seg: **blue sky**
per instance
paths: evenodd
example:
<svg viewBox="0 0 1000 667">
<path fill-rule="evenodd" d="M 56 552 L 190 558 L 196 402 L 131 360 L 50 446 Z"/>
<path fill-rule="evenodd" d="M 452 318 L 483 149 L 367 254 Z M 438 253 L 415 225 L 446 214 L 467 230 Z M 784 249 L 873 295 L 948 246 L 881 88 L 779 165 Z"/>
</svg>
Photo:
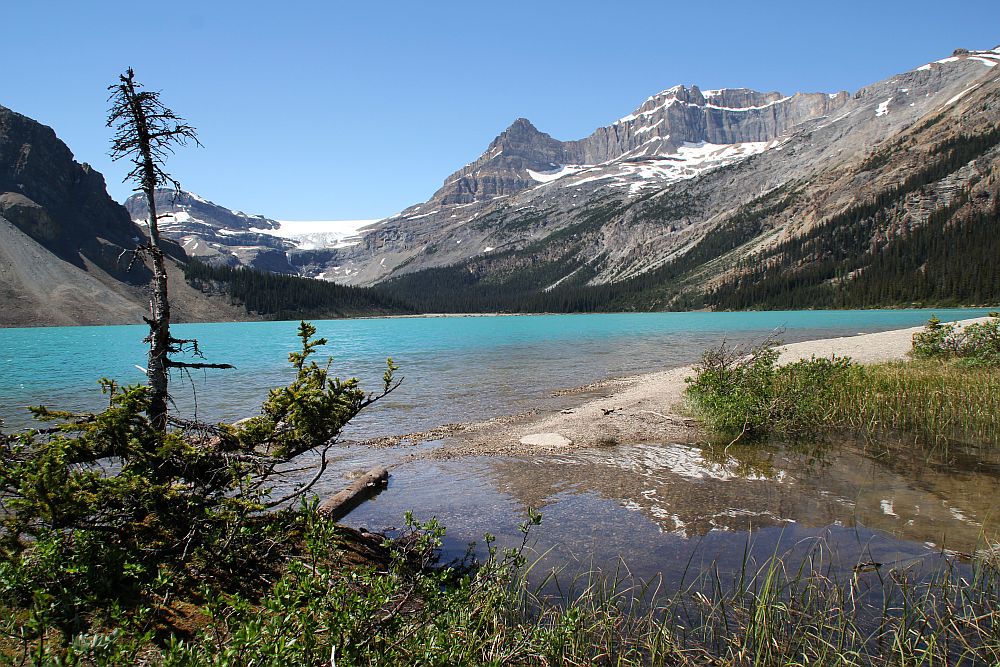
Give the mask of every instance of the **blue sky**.
<svg viewBox="0 0 1000 667">
<path fill-rule="evenodd" d="M 477 157 L 498 133 L 521 115 L 559 140 L 578 139 L 630 112 L 648 96 L 678 83 L 706 88 L 745 87 L 786 92 L 850 90 L 950 54 L 954 48 L 984 49 L 1000 45 L 1000 3 L 996 0 L 823 2 L 544 2 L 295 2 L 215 1 L 152 3 L 93 1 L 8 0 L 4 6 L 0 103 L 53 127 L 80 161 L 89 162 L 106 176 L 112 196 L 122 201 L 131 188 L 119 182 L 127 169 L 107 158 L 106 87 L 129 65 L 148 88 L 162 91 L 162 100 L 197 128 L 204 148 L 181 148 L 167 166 L 186 188 L 227 206 L 280 219 L 351 219 L 384 217 L 430 196 L 450 173 Z"/>
</svg>

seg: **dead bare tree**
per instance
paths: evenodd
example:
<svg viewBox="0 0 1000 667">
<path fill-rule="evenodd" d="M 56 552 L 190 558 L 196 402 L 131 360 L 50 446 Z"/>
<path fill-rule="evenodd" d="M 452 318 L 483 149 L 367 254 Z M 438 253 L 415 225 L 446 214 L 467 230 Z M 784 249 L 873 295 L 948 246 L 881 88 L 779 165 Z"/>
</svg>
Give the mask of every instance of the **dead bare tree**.
<svg viewBox="0 0 1000 667">
<path fill-rule="evenodd" d="M 189 363 L 173 360 L 170 355 L 188 348 L 198 355 L 197 341 L 172 338 L 170 334 L 170 310 L 167 272 L 159 234 L 155 192 L 158 187 L 168 185 L 179 192 L 180 184 L 164 170 L 165 162 L 176 146 L 192 142 L 199 145 L 195 129 L 160 102 L 159 93 L 142 89 L 142 85 L 136 81 L 133 69 L 129 67 L 116 84 L 108 86 L 110 106 L 107 125 L 114 129 L 111 152 L 112 160 L 128 159 L 133 167 L 124 180 L 135 182 L 135 191 L 144 193 L 147 202 L 149 241 L 136 249 L 136 257 L 150 262 L 153 273 L 153 281 L 149 317 L 144 319 L 151 330 L 147 339 L 150 345 L 146 372 L 151 395 L 148 417 L 156 429 L 165 430 L 167 424 L 169 368 L 233 368 L 228 364 Z"/>
</svg>

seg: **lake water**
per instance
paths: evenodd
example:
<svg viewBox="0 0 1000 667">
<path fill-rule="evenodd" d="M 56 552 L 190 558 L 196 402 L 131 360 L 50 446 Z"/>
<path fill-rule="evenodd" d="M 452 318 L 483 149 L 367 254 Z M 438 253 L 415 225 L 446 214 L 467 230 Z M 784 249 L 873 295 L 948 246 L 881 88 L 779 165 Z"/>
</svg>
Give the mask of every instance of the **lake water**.
<svg viewBox="0 0 1000 667">
<path fill-rule="evenodd" d="M 775 551 L 804 554 L 817 548 L 845 568 L 866 560 L 920 567 L 935 560 L 944 548 L 970 552 L 991 528 L 993 500 L 1000 491 L 1000 462 L 974 454 L 943 462 L 921 458 L 906 450 L 879 459 L 853 446 L 824 450 L 781 447 L 716 451 L 684 443 L 632 444 L 539 457 L 411 460 L 441 443 L 427 443 L 416 448 L 376 450 L 356 445 L 342 448 L 318 492 L 339 490 L 353 471 L 378 463 L 391 466 L 390 488 L 352 512 L 344 522 L 373 529 L 402 525 L 402 513 L 412 508 L 419 519 L 437 516 L 448 528 L 447 555 L 460 555 L 467 543 L 491 531 L 505 541 L 517 540 L 516 525 L 529 506 L 541 509 L 544 517 L 536 548 L 546 562 L 611 568 L 620 554 L 637 575 L 661 574 L 677 583 L 691 569 L 710 562 L 737 569 L 745 551 L 764 559 Z M 532 409 L 556 409 L 568 399 L 553 397 L 553 390 L 580 386 L 602 378 L 647 372 L 690 363 L 707 347 L 728 341 L 760 340 L 778 329 L 786 342 L 915 326 L 926 322 L 932 310 L 562 315 L 339 320 L 315 322 L 340 376 L 357 376 L 376 390 L 387 356 L 393 356 L 406 380 L 400 389 L 359 417 L 343 435 L 350 440 L 418 431 L 449 422 L 477 420 Z M 106 375 L 123 383 L 144 381 L 144 326 L 0 329 L 0 414 L 9 430 L 30 425 L 22 406 L 43 403 L 53 407 L 94 411 L 104 403 L 95 380 Z M 286 355 L 297 348 L 294 322 L 176 325 L 174 336 L 199 339 L 208 361 L 233 363 L 236 370 L 174 374 L 171 385 L 178 415 L 231 421 L 255 414 L 268 389 L 292 379 Z M 984 316 L 980 309 L 933 310 L 943 320 Z"/>
</svg>

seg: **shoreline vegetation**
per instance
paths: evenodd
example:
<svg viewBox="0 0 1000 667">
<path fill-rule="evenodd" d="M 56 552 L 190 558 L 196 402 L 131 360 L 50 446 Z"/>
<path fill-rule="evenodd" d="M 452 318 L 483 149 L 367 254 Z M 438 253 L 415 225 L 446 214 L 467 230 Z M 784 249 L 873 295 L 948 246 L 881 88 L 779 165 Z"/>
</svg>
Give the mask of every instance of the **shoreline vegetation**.
<svg viewBox="0 0 1000 667">
<path fill-rule="evenodd" d="M 772 341 L 744 348 L 723 345 L 705 352 L 685 393 L 702 419 L 716 432 L 750 438 L 773 435 L 789 438 L 814 437 L 830 430 L 846 430 L 873 440 L 902 433 L 927 446 L 958 444 L 986 447 L 1000 445 L 1000 378 L 995 371 L 1000 365 L 1000 315 L 992 313 L 990 317 L 943 325 L 935 316 L 911 337 L 911 360 L 861 364 L 834 352 L 779 364 L 780 353 Z"/>
<path fill-rule="evenodd" d="M 460 456 L 489 456 L 557 452 L 565 449 L 610 446 L 618 443 L 695 442 L 707 435 L 694 416 L 685 396 L 686 378 L 695 375 L 695 364 L 651 373 L 604 380 L 582 387 L 563 390 L 556 393 L 568 396 L 579 395 L 583 400 L 571 402 L 557 413 L 528 412 L 475 422 L 449 424 L 428 431 L 395 436 L 373 438 L 359 443 L 367 446 L 388 447 L 448 438 L 444 445 L 428 452 L 414 454 L 415 458 L 452 458 Z M 787 364 L 813 357 L 849 357 L 860 366 L 903 361 L 912 348 L 912 336 L 925 330 L 923 326 L 881 332 L 799 342 L 775 347 L 778 364 Z M 959 322 L 963 326 L 986 322 L 990 318 L 974 318 Z M 554 436 L 542 440 L 531 436 Z"/>
<path fill-rule="evenodd" d="M 550 575 L 537 584 L 526 551 L 532 530 L 545 530 L 541 515 L 531 510 L 521 526 L 522 544 L 502 548 L 487 534 L 485 558 L 447 564 L 436 562 L 445 529 L 433 519 L 423 524 L 408 514 L 404 531 L 393 540 L 337 526 L 312 503 L 268 513 L 248 512 L 213 542 L 209 534 L 193 555 L 178 552 L 161 526 L 141 520 L 133 533 L 95 531 L 92 523 L 66 523 L 82 502 L 98 503 L 100 519 L 114 523 L 115 504 L 104 506 L 96 490 L 109 473 L 75 469 L 64 460 L 76 450 L 72 434 L 91 426 L 80 423 L 48 434 L 61 447 L 27 478 L 6 475 L 0 578 L 0 660 L 12 664 L 116 665 L 121 664 L 214 665 L 302 664 L 357 665 L 819 665 L 996 664 L 1000 659 L 1000 551 L 986 539 L 977 551 L 960 557 L 941 553 L 939 565 L 930 576 L 891 564 L 859 563 L 848 576 L 836 575 L 822 543 L 800 562 L 784 562 L 778 554 L 757 562 L 746 553 L 738 573 L 692 572 L 679 591 L 662 591 L 657 581 L 637 581 L 628 574 L 626 554 L 616 571 L 600 572 L 555 585 Z M 978 391 L 997 401 L 998 317 L 945 325 L 933 321 L 925 327 L 736 351 L 722 347 L 707 352 L 701 364 L 604 382 L 564 392 L 581 400 L 555 414 L 532 413 L 365 443 L 384 446 L 451 436 L 432 456 L 498 455 L 704 436 L 709 428 L 735 438 L 802 433 L 830 424 L 816 415 L 851 417 L 850 428 L 877 421 L 886 426 L 866 431 L 877 439 L 888 431 L 914 433 L 914 445 L 972 437 L 983 446 L 996 445 L 996 409 L 958 418 L 889 422 L 889 416 L 925 411 L 921 401 L 885 401 L 888 395 L 941 394 L 975 388 L 947 405 L 962 409 Z M 128 389 L 129 405 L 111 404 L 129 419 L 106 424 L 122 435 L 141 417 L 141 390 Z M 152 546 L 175 556 L 159 564 L 131 558 Z M 169 440 L 178 453 L 156 452 L 157 457 L 185 456 L 189 465 L 199 465 L 178 439 Z M 167 485 L 162 502 L 170 504 L 187 492 Z M 115 563 L 100 558 L 110 542 L 119 544 Z M 134 467 L 130 489 L 154 472 Z M 67 480 L 78 480 L 75 494 L 56 493 Z M 6 437 L 6 455 L 26 442 Z M 167 524 L 162 509 L 148 508 L 150 517 Z M 954 384 L 927 380 L 942 375 L 960 378 Z M 706 425 L 694 421 L 689 396 Z M 925 359 L 902 361 L 912 348 Z M 229 518 L 220 512 L 211 519 L 223 527 Z M 747 415 L 766 415 L 752 429 Z M 872 419 L 863 411 L 889 405 Z M 14 527 L 34 536 L 22 540 Z"/>
</svg>

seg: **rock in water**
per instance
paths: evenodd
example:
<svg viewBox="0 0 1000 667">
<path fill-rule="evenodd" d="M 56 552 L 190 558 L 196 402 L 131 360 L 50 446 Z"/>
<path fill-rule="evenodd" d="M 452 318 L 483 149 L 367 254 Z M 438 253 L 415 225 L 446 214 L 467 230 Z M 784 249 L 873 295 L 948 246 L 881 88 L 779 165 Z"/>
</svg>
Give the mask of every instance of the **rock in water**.
<svg viewBox="0 0 1000 667">
<path fill-rule="evenodd" d="M 524 445 L 545 448 L 558 448 L 567 447 L 573 444 L 572 440 L 558 433 L 550 432 L 544 433 L 530 434 L 521 438 L 520 443 Z"/>
</svg>

